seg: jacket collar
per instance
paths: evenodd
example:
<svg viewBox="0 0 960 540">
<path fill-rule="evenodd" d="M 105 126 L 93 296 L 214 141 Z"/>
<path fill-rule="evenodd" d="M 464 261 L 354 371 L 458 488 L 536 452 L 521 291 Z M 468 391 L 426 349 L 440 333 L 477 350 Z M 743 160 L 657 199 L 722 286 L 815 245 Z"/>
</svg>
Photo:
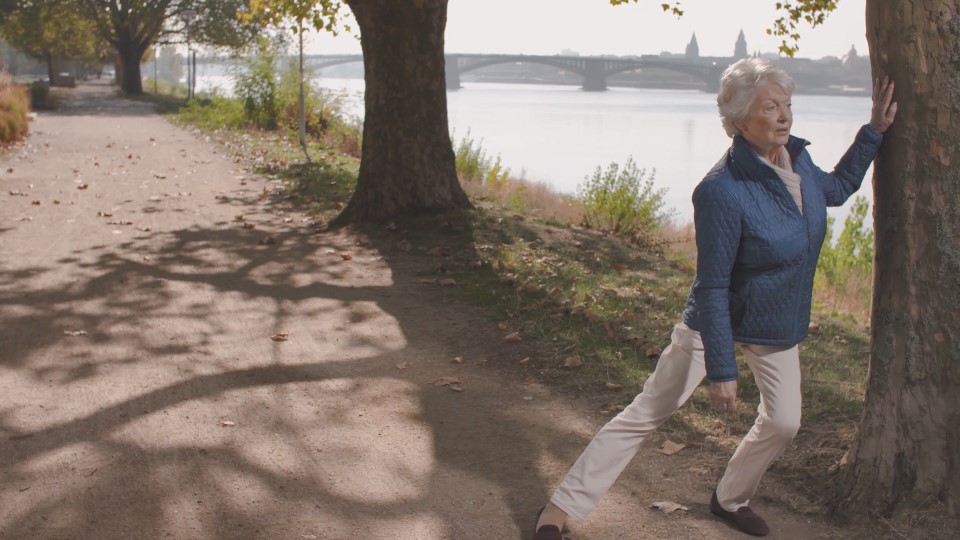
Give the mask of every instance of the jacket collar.
<svg viewBox="0 0 960 540">
<path fill-rule="evenodd" d="M 735 176 L 748 179 L 758 179 L 767 177 L 771 175 L 776 176 L 776 172 L 768 165 L 761 161 L 755 152 L 741 135 L 735 135 L 727 157 L 730 167 L 742 173 Z M 791 135 L 786 145 L 791 161 L 795 164 L 798 156 L 805 147 L 811 143 L 806 140 Z"/>
</svg>

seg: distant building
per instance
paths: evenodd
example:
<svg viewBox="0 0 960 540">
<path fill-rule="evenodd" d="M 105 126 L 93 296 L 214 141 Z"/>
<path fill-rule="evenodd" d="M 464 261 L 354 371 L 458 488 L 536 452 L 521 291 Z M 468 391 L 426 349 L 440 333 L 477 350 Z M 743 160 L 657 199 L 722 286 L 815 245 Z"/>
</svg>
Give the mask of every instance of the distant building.
<svg viewBox="0 0 960 540">
<path fill-rule="evenodd" d="M 740 30 L 735 46 L 733 57 L 736 59 L 740 59 L 747 58 L 749 55 L 747 51 L 747 46 L 744 33 L 742 29 Z"/>
<path fill-rule="evenodd" d="M 699 49 L 695 33 L 693 33 L 692 37 L 686 48 L 685 56 L 691 58 L 695 58 L 699 57 Z"/>
</svg>

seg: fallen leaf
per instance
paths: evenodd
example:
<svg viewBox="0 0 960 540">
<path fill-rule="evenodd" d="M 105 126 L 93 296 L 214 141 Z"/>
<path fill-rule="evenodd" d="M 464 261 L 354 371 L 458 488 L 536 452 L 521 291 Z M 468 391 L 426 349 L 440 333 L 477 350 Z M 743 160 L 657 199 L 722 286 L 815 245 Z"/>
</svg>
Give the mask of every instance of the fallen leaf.
<svg viewBox="0 0 960 540">
<path fill-rule="evenodd" d="M 677 510 L 682 510 L 687 511 L 691 510 L 687 507 L 673 502 L 665 501 L 656 502 L 651 505 L 651 507 L 659 509 L 665 513 L 669 514 Z"/>
<path fill-rule="evenodd" d="M 62 333 L 65 335 L 76 337 L 88 335 L 86 331 L 84 330 L 66 330 Z"/>
<path fill-rule="evenodd" d="M 294 221 L 293 218 L 289 217 L 283 219 L 283 223 L 290 223 Z"/>
<path fill-rule="evenodd" d="M 659 357 L 662 351 L 659 347 L 654 345 L 651 345 L 646 348 L 645 352 L 645 356 L 649 358 L 654 358 Z"/>
<path fill-rule="evenodd" d="M 686 445 L 678 443 L 668 440 L 666 440 L 657 451 L 665 455 L 673 455 L 677 453 L 686 447 Z"/>
<path fill-rule="evenodd" d="M 549 291 L 549 296 L 556 298 L 558 298 L 562 296 L 563 292 L 561 288 L 559 287 L 555 287 Z"/>
<path fill-rule="evenodd" d="M 615 390 L 620 389 L 622 389 L 625 385 L 616 383 L 609 382 L 605 385 L 607 389 Z"/>
<path fill-rule="evenodd" d="M 501 330 L 507 330 L 508 328 L 508 324 L 505 322 L 501 322 L 497 324 L 497 328 Z"/>
<path fill-rule="evenodd" d="M 79 184 L 77 187 L 78 190 L 84 190 L 88 189 L 89 185 L 85 183 L 81 183 L 83 184 Z"/>
<path fill-rule="evenodd" d="M 407 369 L 413 365 L 411 362 L 402 362 L 395 365 L 396 368 L 401 370 L 406 369 Z"/>
<path fill-rule="evenodd" d="M 233 421 L 229 420 L 223 420 L 219 422 L 222 427 L 232 427 L 236 425 L 237 424 Z"/>
<path fill-rule="evenodd" d="M 244 219 L 244 215 L 240 214 L 238 214 L 234 216 L 234 220 L 237 221 L 243 221 Z"/>
<path fill-rule="evenodd" d="M 30 203 L 33 205 L 38 206 L 42 203 L 39 200 L 35 200 Z"/>
<path fill-rule="evenodd" d="M 808 332 L 811 334 L 815 334 L 819 333 L 820 329 L 820 325 L 817 323 L 810 323 L 808 327 Z"/>
<path fill-rule="evenodd" d="M 438 281 L 439 285 L 444 286 L 456 286 L 457 284 L 456 280 L 455 280 L 451 278 L 445 278 Z"/>
<path fill-rule="evenodd" d="M 458 357 L 454 357 L 452 360 L 453 363 L 462 364 L 463 362 L 463 357 L 461 356 L 456 356 Z"/>
<path fill-rule="evenodd" d="M 625 269 L 625 265 L 621 263 L 612 263 L 611 266 L 614 270 L 619 271 L 617 272 L 622 271 Z"/>
<path fill-rule="evenodd" d="M 564 368 L 574 368 L 579 367 L 583 365 L 582 359 L 578 356 L 570 356 L 565 359 L 562 366 Z"/>
<path fill-rule="evenodd" d="M 527 364 L 531 361 L 531 357 L 526 357 L 522 359 L 517 362 L 522 365 L 526 365 Z"/>
<path fill-rule="evenodd" d="M 60 205 L 61 203 L 61 201 L 57 199 L 54 199 L 53 202 L 54 205 Z"/>
<path fill-rule="evenodd" d="M 242 226 L 243 226 L 244 229 L 253 229 L 256 227 L 256 223 L 244 222 Z"/>
<path fill-rule="evenodd" d="M 340 253 L 340 257 L 345 261 L 349 261 L 353 259 L 352 255 L 345 253 L 341 254 Z"/>
<path fill-rule="evenodd" d="M 519 332 L 513 332 L 504 336 L 503 340 L 507 342 L 520 342 L 522 338 Z"/>
<path fill-rule="evenodd" d="M 524 396 L 522 399 L 526 401 L 533 401 L 534 399 L 534 397 L 532 396 Z"/>
<path fill-rule="evenodd" d="M 434 380 L 433 383 L 436 386 L 446 386 L 454 391 L 461 392 L 464 390 L 463 384 L 458 377 L 447 376 L 445 377 L 441 377 Z"/>
<path fill-rule="evenodd" d="M 278 333 L 271 336 L 270 339 L 276 342 L 287 341 L 288 339 L 289 334 L 287 333 Z"/>
<path fill-rule="evenodd" d="M 7 193 L 12 196 L 29 196 L 25 193 L 21 192 L 18 190 L 12 190 Z"/>
</svg>

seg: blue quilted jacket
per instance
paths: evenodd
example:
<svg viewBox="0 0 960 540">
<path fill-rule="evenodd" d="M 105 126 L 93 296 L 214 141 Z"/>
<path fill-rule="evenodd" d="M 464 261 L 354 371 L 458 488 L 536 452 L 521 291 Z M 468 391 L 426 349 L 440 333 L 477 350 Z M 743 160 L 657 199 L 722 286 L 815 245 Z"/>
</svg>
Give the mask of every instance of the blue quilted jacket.
<svg viewBox="0 0 960 540">
<path fill-rule="evenodd" d="M 707 377 L 712 382 L 737 380 L 737 369 L 734 353 L 734 342 L 792 346 L 805 339 L 809 324 L 814 273 L 826 230 L 826 206 L 840 206 L 857 190 L 883 139 L 883 135 L 864 125 L 833 172 L 827 173 L 817 167 L 806 150 L 807 141 L 791 136 L 787 146 L 796 173 L 801 176 L 802 215 L 777 172 L 760 160 L 742 137 L 735 137 L 731 148 L 695 189 L 693 199 L 698 259 L 697 271 L 683 315 L 684 323 L 701 334 L 704 346 Z"/>
</svg>

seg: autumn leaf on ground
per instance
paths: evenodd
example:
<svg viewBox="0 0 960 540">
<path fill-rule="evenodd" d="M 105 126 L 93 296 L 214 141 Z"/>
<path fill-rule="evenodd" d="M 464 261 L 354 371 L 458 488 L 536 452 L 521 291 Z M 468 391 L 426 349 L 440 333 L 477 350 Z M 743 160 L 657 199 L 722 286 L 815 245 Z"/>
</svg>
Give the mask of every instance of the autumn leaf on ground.
<svg viewBox="0 0 960 540">
<path fill-rule="evenodd" d="M 659 357 L 662 351 L 658 346 L 651 345 L 646 348 L 645 352 L 645 356 L 652 359 L 653 358 Z"/>
<path fill-rule="evenodd" d="M 253 229 L 256 227 L 256 223 L 244 222 L 242 226 L 243 226 L 244 229 Z"/>
<path fill-rule="evenodd" d="M 564 368 L 574 368 L 579 367 L 583 365 L 582 359 L 578 356 L 570 356 L 565 359 L 562 366 Z"/>
<path fill-rule="evenodd" d="M 66 330 L 62 333 L 65 335 L 76 337 L 82 336 L 86 336 L 87 334 L 88 333 L 84 330 Z"/>
<path fill-rule="evenodd" d="M 607 389 L 614 390 L 622 389 L 625 386 L 622 384 L 607 382 L 605 386 Z"/>
<path fill-rule="evenodd" d="M 513 343 L 515 342 L 519 342 L 522 340 L 521 336 L 519 332 L 513 332 L 511 333 L 506 335 L 503 339 L 504 341 Z"/>
<path fill-rule="evenodd" d="M 464 390 L 463 384 L 458 377 L 447 376 L 445 377 L 441 377 L 434 380 L 433 383 L 436 386 L 446 386 L 454 391 L 461 392 Z"/>
<path fill-rule="evenodd" d="M 452 360 L 453 363 L 462 364 L 463 362 L 463 357 L 461 356 L 456 356 L 458 357 L 454 357 Z"/>
<path fill-rule="evenodd" d="M 666 440 L 657 451 L 665 455 L 673 455 L 677 453 L 686 447 L 686 445 L 668 440 Z"/>
<path fill-rule="evenodd" d="M 340 255 L 341 259 L 345 261 L 350 261 L 353 259 L 352 255 L 345 253 L 341 254 Z"/>
<path fill-rule="evenodd" d="M 81 183 L 83 184 L 79 184 L 77 187 L 78 190 L 84 190 L 88 189 L 89 185 L 85 183 Z"/>
<path fill-rule="evenodd" d="M 407 369 L 413 365 L 411 362 L 402 362 L 395 365 L 396 368 L 402 370 Z"/>
<path fill-rule="evenodd" d="M 237 424 L 233 421 L 229 420 L 223 420 L 219 422 L 222 427 L 232 427 L 236 425 Z"/>
<path fill-rule="evenodd" d="M 690 509 L 687 507 L 673 502 L 665 501 L 656 502 L 651 505 L 651 507 L 659 509 L 665 513 L 669 514 L 677 510 L 689 511 Z"/>
<path fill-rule="evenodd" d="M 278 333 L 271 336 L 270 339 L 276 342 L 287 341 L 288 341 L 288 338 L 289 334 L 287 333 Z"/>
<path fill-rule="evenodd" d="M 30 203 L 33 205 L 38 206 L 42 203 L 39 200 L 35 200 Z"/>
<path fill-rule="evenodd" d="M 527 364 L 531 361 L 531 357 L 526 357 L 522 359 L 517 362 L 522 365 L 526 365 Z"/>
</svg>

